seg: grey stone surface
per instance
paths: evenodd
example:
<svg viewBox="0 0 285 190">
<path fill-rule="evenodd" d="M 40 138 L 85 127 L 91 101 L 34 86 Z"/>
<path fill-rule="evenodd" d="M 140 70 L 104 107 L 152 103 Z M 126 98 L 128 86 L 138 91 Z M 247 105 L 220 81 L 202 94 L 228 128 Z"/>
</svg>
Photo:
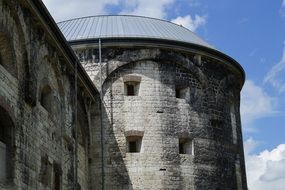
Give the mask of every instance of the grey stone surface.
<svg viewBox="0 0 285 190">
<path fill-rule="evenodd" d="M 104 138 L 104 185 L 106 189 L 247 189 L 243 152 L 239 109 L 240 99 L 240 92 L 243 82 L 241 71 L 222 61 L 209 56 L 202 56 L 199 65 L 195 60 L 196 52 L 183 52 L 161 48 L 132 48 L 104 47 L 103 41 L 102 58 L 103 101 L 104 109 L 103 118 Z M 77 44 L 74 49 L 84 67 L 96 86 L 100 89 L 100 65 L 97 58 L 98 52 L 97 47 L 82 48 Z M 128 153 L 127 133 L 132 133 L 136 136 L 134 131 L 143 132 L 141 151 L 137 153 Z M 126 78 L 140 78 L 139 88 L 137 96 L 126 96 L 124 83 Z M 179 138 L 187 138 L 193 141 L 193 154 L 179 154 Z M 91 154 L 93 161 L 89 167 L 98 171 L 90 176 L 95 179 L 102 175 L 100 161 L 103 155 L 97 154 Z M 94 139 L 98 139 L 91 151 L 99 148 L 100 127 L 95 127 Z M 91 182 L 92 188 L 99 189 L 103 181 L 95 180 Z M 176 98 L 176 89 L 183 89 L 183 98 Z"/>
<path fill-rule="evenodd" d="M 89 126 L 88 113 L 95 109 L 94 104 L 90 100 L 95 98 L 96 94 L 88 95 L 86 86 L 79 80 L 75 84 L 74 69 L 68 59 L 68 50 L 62 52 L 61 46 L 55 39 L 55 33 L 49 31 L 50 29 L 37 12 L 31 1 L 9 0 L 0 0 L 0 122 L 0 139 L 1 143 L 0 162 L 0 190 L 7 190 L 18 189 L 25 190 L 74 189 L 74 182 L 77 177 L 80 189 L 89 189 L 88 147 L 89 139 Z M 84 139 L 83 143 L 78 144 L 77 164 L 78 168 L 76 178 L 74 168 L 75 158 L 75 138 L 74 134 L 76 115 L 80 124 L 77 131 L 78 139 Z M 49 101 L 42 103 L 42 91 L 45 86 L 50 87 Z M 3 153 L 3 143 L 7 150 Z M 75 86 L 79 89 L 76 95 Z M 82 78 L 79 73 L 77 78 Z M 75 103 L 77 98 L 77 106 Z"/>
</svg>

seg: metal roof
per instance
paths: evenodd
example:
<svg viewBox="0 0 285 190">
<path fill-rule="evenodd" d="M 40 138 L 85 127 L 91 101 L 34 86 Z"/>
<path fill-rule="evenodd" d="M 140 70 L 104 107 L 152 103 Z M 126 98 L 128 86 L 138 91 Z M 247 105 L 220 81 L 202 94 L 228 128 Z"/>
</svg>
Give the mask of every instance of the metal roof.
<svg viewBox="0 0 285 190">
<path fill-rule="evenodd" d="M 208 47 L 213 49 L 213 47 L 204 41 L 196 35 L 191 31 L 184 27 L 173 23 L 168 21 L 152 18 L 139 16 L 127 15 L 103 15 L 101 16 L 94 16 L 78 18 L 73 19 L 65 21 L 59 22 L 58 25 L 60 29 L 68 41 L 85 40 L 91 39 L 118 38 L 136 38 L 159 39 L 185 42 L 195 44 Z"/>
</svg>

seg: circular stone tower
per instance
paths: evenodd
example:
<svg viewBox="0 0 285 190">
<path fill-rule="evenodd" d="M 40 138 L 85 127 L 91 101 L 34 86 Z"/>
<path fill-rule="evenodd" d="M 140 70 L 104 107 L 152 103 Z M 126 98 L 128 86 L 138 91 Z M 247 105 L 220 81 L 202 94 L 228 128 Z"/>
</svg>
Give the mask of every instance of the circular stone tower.
<svg viewBox="0 0 285 190">
<path fill-rule="evenodd" d="M 208 44 L 184 27 L 162 20 L 144 17 L 132 16 L 96 16 L 73 19 L 59 23 L 60 28 L 74 50 L 86 71 L 100 92 L 103 100 L 94 117 L 96 122 L 91 126 L 90 154 L 89 164 L 91 189 L 196 189 L 200 190 L 207 189 L 220 190 L 225 189 L 234 190 L 247 189 L 240 116 L 240 92 L 245 79 L 244 71 L 236 61 Z"/>
</svg>

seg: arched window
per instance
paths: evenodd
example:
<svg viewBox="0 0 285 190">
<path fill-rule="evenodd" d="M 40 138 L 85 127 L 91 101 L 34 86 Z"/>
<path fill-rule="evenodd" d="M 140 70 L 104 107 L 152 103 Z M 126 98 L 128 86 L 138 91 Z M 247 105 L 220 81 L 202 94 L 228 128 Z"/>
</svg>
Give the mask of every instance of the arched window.
<svg viewBox="0 0 285 190">
<path fill-rule="evenodd" d="M 12 121 L 9 115 L 6 110 L 1 107 L 0 108 L 0 183 L 5 183 L 11 178 L 12 174 L 12 161 L 11 163 L 12 157 L 12 133 L 14 126 Z"/>
<path fill-rule="evenodd" d="M 50 87 L 50 86 L 47 85 L 43 87 L 41 91 L 40 98 L 40 103 L 42 106 L 43 107 L 50 113 L 52 110 L 52 101 L 53 103 L 52 96 L 52 91 Z"/>
<path fill-rule="evenodd" d="M 6 35 L 2 33 L 0 33 L 0 65 L 4 67 L 12 76 L 17 77 L 17 69 L 15 64 L 14 61 L 13 51 L 8 39 Z"/>
</svg>

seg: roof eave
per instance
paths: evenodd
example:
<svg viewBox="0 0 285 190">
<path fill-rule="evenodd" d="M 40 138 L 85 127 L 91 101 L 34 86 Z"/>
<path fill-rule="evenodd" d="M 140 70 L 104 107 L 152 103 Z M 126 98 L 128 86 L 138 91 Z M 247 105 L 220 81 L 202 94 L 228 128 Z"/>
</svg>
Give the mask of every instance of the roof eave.
<svg viewBox="0 0 285 190">
<path fill-rule="evenodd" d="M 179 41 L 173 40 L 162 39 L 152 38 L 129 38 L 123 37 L 125 38 L 100 38 L 102 43 L 103 48 L 104 47 L 109 46 L 116 46 L 120 45 L 131 46 L 158 47 L 166 48 L 171 47 L 177 47 L 174 49 L 181 49 L 199 53 L 204 52 L 211 55 L 211 56 L 224 60 L 229 63 L 234 67 L 239 70 L 240 73 L 242 77 L 242 85 L 244 84 L 246 76 L 245 73 L 244 69 L 242 67 L 236 60 L 229 56 L 211 47 L 209 47 L 193 43 Z M 69 41 L 70 45 L 73 46 L 79 45 L 83 45 L 83 44 L 88 46 L 88 44 L 94 46 L 98 45 L 99 38 L 91 38 L 93 39 L 89 39 L 73 40 Z"/>
</svg>

